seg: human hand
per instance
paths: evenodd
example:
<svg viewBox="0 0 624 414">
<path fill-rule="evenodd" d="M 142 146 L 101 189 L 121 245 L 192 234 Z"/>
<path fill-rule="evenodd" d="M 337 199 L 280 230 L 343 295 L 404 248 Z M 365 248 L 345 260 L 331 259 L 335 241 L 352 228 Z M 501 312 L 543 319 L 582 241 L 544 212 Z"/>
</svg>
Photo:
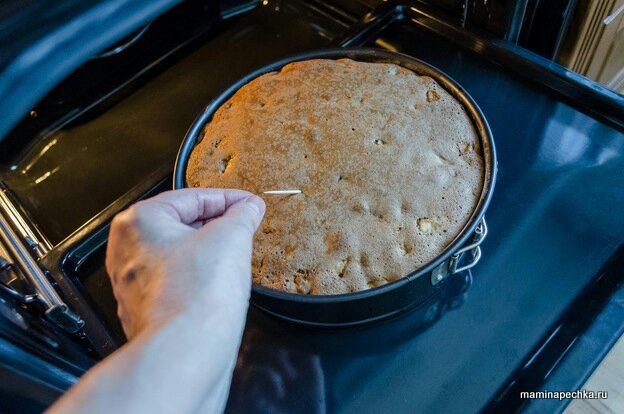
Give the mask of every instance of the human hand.
<svg viewBox="0 0 624 414">
<path fill-rule="evenodd" d="M 140 201 L 115 217 L 111 225 L 106 260 L 106 268 L 111 278 L 114 294 L 118 302 L 118 315 L 129 340 L 145 329 L 161 325 L 169 319 L 194 308 L 204 312 L 219 312 L 224 320 L 223 326 L 243 330 L 251 283 L 251 260 L 253 235 L 260 223 L 265 209 L 264 202 L 258 197 L 241 190 L 197 189 L 185 189 L 163 193 L 151 199 Z"/>
<path fill-rule="evenodd" d="M 251 282 L 251 259 L 253 234 L 261 221 L 265 207 L 261 199 L 247 192 L 238 190 L 184 189 L 165 193 L 138 203 L 116 216 L 111 225 L 107 251 L 106 265 L 118 304 L 118 312 L 129 342 L 86 373 L 75 386 L 50 408 L 49 413 L 102 413 L 119 412 L 148 413 L 171 413 L 220 412 L 224 409 L 246 318 Z"/>
</svg>

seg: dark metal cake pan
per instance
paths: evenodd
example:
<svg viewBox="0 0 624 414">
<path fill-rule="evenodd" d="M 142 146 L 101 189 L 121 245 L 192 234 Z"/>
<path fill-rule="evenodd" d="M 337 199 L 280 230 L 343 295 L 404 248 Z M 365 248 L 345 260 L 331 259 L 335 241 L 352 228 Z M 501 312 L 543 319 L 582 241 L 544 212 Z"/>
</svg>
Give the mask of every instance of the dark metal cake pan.
<svg viewBox="0 0 624 414">
<path fill-rule="evenodd" d="M 370 48 L 339 48 L 314 51 L 296 55 L 274 62 L 247 75 L 217 96 L 198 116 L 188 131 L 179 150 L 174 171 L 174 189 L 186 188 L 186 169 L 190 154 L 216 111 L 245 84 L 266 73 L 277 71 L 289 63 L 312 59 L 338 59 L 347 58 L 362 62 L 393 63 L 419 74 L 431 77 L 464 106 L 480 139 L 480 150 L 484 160 L 483 185 L 477 204 L 470 218 L 458 236 L 433 260 L 402 278 L 382 286 L 363 291 L 337 295 L 306 295 L 283 292 L 253 283 L 251 303 L 269 314 L 300 324 L 321 327 L 346 327 L 363 325 L 398 315 L 423 303 L 438 292 L 450 275 L 468 270 L 478 263 L 481 256 L 480 245 L 487 233 L 484 215 L 493 191 L 496 173 L 496 156 L 492 133 L 482 112 L 475 102 L 461 86 L 438 69 L 418 59 L 399 53 Z"/>
</svg>

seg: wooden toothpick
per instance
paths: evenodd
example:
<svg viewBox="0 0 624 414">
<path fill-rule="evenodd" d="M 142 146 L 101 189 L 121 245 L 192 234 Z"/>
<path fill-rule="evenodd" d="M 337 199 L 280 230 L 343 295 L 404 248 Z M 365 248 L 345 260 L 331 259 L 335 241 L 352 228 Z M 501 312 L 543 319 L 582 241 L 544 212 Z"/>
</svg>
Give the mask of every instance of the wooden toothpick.
<svg viewBox="0 0 624 414">
<path fill-rule="evenodd" d="M 302 193 L 302 191 L 298 189 L 292 189 L 288 190 L 274 190 L 264 191 L 263 194 L 272 195 L 287 195 L 298 194 Z"/>
</svg>

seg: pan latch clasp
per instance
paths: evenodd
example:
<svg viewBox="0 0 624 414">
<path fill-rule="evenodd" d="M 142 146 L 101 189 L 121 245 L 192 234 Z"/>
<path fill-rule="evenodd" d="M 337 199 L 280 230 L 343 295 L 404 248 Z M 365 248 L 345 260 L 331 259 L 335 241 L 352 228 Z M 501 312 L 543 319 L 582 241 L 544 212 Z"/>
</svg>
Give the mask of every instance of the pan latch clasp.
<svg viewBox="0 0 624 414">
<path fill-rule="evenodd" d="M 481 257 L 481 251 L 480 246 L 487 234 L 487 226 L 484 218 L 483 217 L 475 230 L 474 235 L 470 244 L 461 248 L 451 256 L 449 263 L 449 272 L 452 274 L 458 273 L 472 268 L 477 264 Z M 470 256 L 469 262 L 460 267 L 460 262 L 465 252 Z"/>
</svg>

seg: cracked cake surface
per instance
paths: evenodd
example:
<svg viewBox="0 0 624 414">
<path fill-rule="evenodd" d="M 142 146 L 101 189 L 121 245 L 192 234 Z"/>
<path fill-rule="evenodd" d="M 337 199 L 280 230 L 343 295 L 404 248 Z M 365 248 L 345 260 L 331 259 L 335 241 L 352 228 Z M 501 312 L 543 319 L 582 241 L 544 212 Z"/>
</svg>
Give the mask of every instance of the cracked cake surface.
<svg viewBox="0 0 624 414">
<path fill-rule="evenodd" d="M 434 80 L 393 64 L 317 59 L 288 64 L 280 71 L 263 75 L 243 86 L 216 112 L 190 156 L 186 176 L 188 187 L 241 188 L 260 195 L 265 190 L 301 189 L 301 195 L 263 195 L 267 207 L 265 217 L 255 236 L 252 266 L 253 280 L 264 286 L 293 293 L 329 295 L 354 292 L 376 287 L 408 275 L 439 255 L 459 234 L 471 216 L 483 185 L 483 162 L 477 133 L 462 105 Z"/>
</svg>

